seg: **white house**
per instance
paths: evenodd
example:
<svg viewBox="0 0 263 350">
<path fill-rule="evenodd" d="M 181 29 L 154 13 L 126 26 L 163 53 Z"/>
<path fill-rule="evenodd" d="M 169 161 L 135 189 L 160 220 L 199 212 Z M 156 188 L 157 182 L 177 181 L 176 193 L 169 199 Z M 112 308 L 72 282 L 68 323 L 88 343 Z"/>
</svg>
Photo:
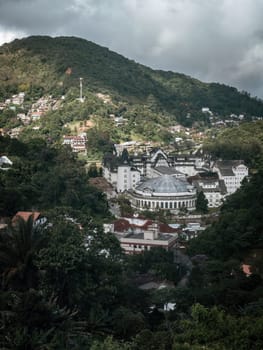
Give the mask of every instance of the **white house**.
<svg viewBox="0 0 263 350">
<path fill-rule="evenodd" d="M 212 178 L 210 179 L 207 178 L 203 179 L 198 179 L 193 181 L 193 185 L 196 187 L 198 192 L 203 192 L 205 196 L 208 201 L 208 207 L 210 208 L 214 208 L 219 206 L 222 204 L 223 200 L 227 194 L 226 186 L 225 185 L 224 181 L 216 178 Z"/>
<path fill-rule="evenodd" d="M 219 177 L 219 179 L 224 180 L 225 186 L 226 186 L 227 194 L 231 194 L 235 192 L 238 188 L 240 188 L 242 180 L 246 177 L 248 176 L 248 168 L 245 166 L 243 161 L 239 160 L 230 160 L 226 161 L 217 161 L 213 167 L 213 171 L 217 172 Z"/>
<path fill-rule="evenodd" d="M 130 189 L 134 189 L 137 183 L 138 184 L 140 180 L 140 172 L 135 168 L 127 164 L 124 164 L 117 167 L 117 190 L 118 192 L 122 192 L 126 191 Z"/>
<path fill-rule="evenodd" d="M 81 134 L 83 135 L 74 136 L 70 135 L 71 136 L 63 136 L 63 145 L 70 145 L 73 152 L 77 153 L 82 152 L 86 153 L 86 146 L 87 138 L 85 134 Z"/>
</svg>

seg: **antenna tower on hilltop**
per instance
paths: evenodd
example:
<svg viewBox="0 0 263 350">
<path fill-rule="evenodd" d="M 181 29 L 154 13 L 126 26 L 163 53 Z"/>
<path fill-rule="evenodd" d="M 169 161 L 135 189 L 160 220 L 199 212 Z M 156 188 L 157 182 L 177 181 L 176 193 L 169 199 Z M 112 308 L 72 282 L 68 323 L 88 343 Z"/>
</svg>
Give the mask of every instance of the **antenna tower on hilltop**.
<svg viewBox="0 0 263 350">
<path fill-rule="evenodd" d="M 79 98 L 80 102 L 84 102 L 83 93 L 82 88 L 82 84 L 83 78 L 81 77 L 79 78 L 80 82 L 80 97 Z"/>
</svg>

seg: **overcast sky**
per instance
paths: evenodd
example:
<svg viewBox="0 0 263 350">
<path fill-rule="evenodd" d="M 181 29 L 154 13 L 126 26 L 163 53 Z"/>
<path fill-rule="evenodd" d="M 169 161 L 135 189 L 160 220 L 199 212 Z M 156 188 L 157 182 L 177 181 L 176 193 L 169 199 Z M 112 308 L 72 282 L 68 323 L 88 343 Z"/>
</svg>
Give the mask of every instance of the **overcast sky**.
<svg viewBox="0 0 263 350">
<path fill-rule="evenodd" d="M 254 96 L 263 97 L 263 0 L 0 0 L 0 44 L 16 38 L 39 34 L 55 36 L 65 35 L 81 37 L 107 47 L 125 56 L 150 67 L 184 73 L 205 81 L 223 82 L 249 92 Z"/>
</svg>

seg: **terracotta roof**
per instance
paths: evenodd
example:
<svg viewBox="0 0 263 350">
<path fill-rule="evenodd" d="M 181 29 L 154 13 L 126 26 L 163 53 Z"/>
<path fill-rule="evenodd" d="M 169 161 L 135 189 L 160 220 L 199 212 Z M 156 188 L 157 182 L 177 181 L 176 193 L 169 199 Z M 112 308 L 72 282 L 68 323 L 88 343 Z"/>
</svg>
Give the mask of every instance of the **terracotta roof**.
<svg viewBox="0 0 263 350">
<path fill-rule="evenodd" d="M 137 225 L 129 223 L 129 221 L 125 219 L 120 219 L 114 222 L 114 231 L 117 232 L 123 232 L 128 231 L 129 228 L 137 228 L 145 230 L 147 230 L 148 226 L 152 224 L 153 223 L 152 220 L 148 220 L 142 225 Z"/>
<path fill-rule="evenodd" d="M 20 217 L 21 218 L 25 221 L 29 221 L 28 220 L 31 215 L 33 215 L 33 220 L 35 221 L 39 218 L 40 214 L 40 212 L 36 212 L 22 211 L 18 211 L 14 217 L 13 220 L 15 220 Z"/>
<path fill-rule="evenodd" d="M 159 226 L 159 232 L 162 233 L 178 233 L 180 230 L 181 232 L 181 230 L 174 228 L 173 228 L 170 226 L 164 223 L 160 223 Z"/>
<path fill-rule="evenodd" d="M 250 276 L 252 274 L 251 269 L 251 265 L 245 264 L 244 264 L 240 267 L 242 267 L 242 270 L 245 275 Z"/>
<path fill-rule="evenodd" d="M 153 224 L 153 221 L 151 220 L 146 220 L 146 222 L 142 225 L 138 225 L 130 223 L 129 222 L 128 220 L 124 219 L 120 219 L 114 222 L 114 231 L 117 232 L 125 232 L 129 230 L 130 229 L 137 229 L 146 230 L 150 227 L 149 226 Z M 166 224 L 162 223 L 160 223 L 159 226 L 159 232 L 163 234 L 166 233 L 166 234 L 173 233 L 178 233 L 180 230 L 173 228 Z"/>
<path fill-rule="evenodd" d="M 130 225 L 128 221 L 124 219 L 120 219 L 114 222 L 114 231 L 116 232 L 120 232 L 127 231 L 130 227 Z"/>
</svg>

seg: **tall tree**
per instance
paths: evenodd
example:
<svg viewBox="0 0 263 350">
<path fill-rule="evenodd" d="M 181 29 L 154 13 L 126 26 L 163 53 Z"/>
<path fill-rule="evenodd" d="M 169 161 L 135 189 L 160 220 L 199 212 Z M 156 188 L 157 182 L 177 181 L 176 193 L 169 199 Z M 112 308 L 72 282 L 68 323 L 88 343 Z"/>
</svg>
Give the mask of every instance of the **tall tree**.
<svg viewBox="0 0 263 350">
<path fill-rule="evenodd" d="M 38 282 L 38 270 L 35 264 L 34 258 L 39 250 L 43 245 L 44 241 L 44 234 L 41 226 L 35 224 L 33 214 L 26 220 L 21 219 L 23 218 L 18 217 L 4 230 L 0 234 L 0 269 L 2 288 L 8 288 L 13 287 L 18 290 L 23 290 L 36 287 Z"/>
<path fill-rule="evenodd" d="M 203 213 L 207 213 L 208 211 L 208 201 L 205 196 L 202 190 L 198 193 L 196 205 L 196 210 L 201 212 Z"/>
</svg>

